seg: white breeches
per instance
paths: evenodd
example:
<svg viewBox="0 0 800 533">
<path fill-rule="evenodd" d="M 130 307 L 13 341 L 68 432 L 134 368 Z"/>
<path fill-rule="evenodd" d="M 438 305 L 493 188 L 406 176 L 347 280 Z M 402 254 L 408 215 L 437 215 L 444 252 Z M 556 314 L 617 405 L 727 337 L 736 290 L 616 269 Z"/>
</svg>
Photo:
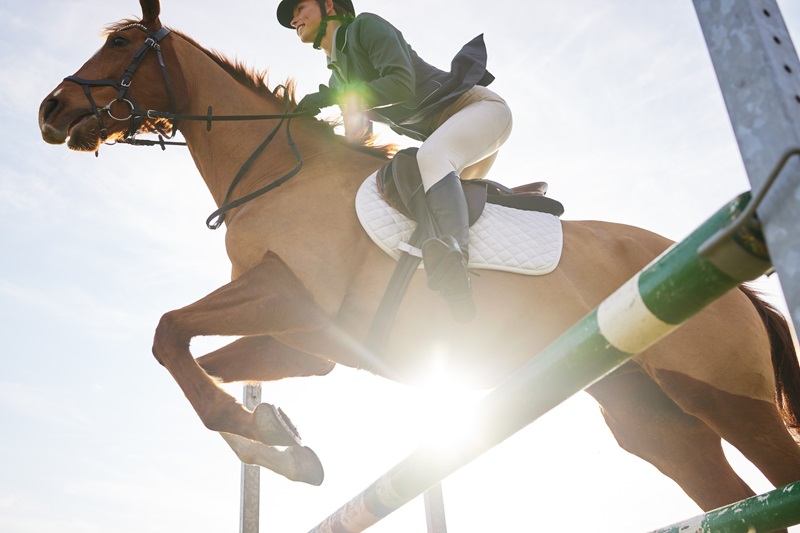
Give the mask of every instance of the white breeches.
<svg viewBox="0 0 800 533">
<path fill-rule="evenodd" d="M 465 179 L 478 179 L 485 176 L 494 160 L 495 153 L 508 138 L 512 128 L 512 115 L 510 109 L 504 100 L 485 87 L 477 86 L 466 93 L 443 112 L 437 120 L 440 124 L 431 135 L 421 145 L 416 155 L 425 191 L 447 175 L 454 171 Z"/>
</svg>

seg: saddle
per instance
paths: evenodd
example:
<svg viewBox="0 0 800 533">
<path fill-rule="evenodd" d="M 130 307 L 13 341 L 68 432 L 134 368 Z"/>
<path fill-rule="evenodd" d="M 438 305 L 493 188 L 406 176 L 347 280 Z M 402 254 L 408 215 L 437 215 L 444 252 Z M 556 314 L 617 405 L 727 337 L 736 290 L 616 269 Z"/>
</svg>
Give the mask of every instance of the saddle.
<svg viewBox="0 0 800 533">
<path fill-rule="evenodd" d="M 560 217 L 565 209 L 561 203 L 545 196 L 548 186 L 547 182 L 536 182 L 512 188 L 507 187 L 497 182 L 483 179 L 461 181 L 468 207 L 470 227 L 480 218 L 487 203 L 523 210 L 545 212 Z M 416 160 L 417 148 L 408 148 L 398 152 L 394 157 L 378 171 L 377 178 L 378 190 L 387 203 L 401 213 L 419 224 L 426 224 L 428 217 L 421 178 Z"/>
<path fill-rule="evenodd" d="M 420 247 L 422 242 L 435 235 L 425 199 L 425 194 L 416 158 L 417 148 L 408 148 L 398 152 L 393 159 L 376 172 L 377 191 L 391 207 L 418 223 L 407 244 L 412 249 Z M 561 203 L 545 196 L 548 184 L 539 182 L 511 188 L 490 180 L 461 181 L 468 207 L 470 227 L 480 218 L 487 203 L 495 204 L 522 210 L 543 212 L 558 216 L 563 215 L 564 209 Z M 376 355 L 382 351 L 398 309 L 412 276 L 421 262 L 421 257 L 407 252 L 401 254 L 370 328 L 366 341 L 366 347 Z"/>
</svg>

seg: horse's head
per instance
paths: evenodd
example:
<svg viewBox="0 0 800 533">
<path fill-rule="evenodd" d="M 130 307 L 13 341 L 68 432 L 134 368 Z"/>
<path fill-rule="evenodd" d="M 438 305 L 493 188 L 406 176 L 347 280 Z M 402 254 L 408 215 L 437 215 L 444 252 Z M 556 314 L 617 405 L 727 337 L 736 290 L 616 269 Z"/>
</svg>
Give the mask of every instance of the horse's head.
<svg viewBox="0 0 800 533">
<path fill-rule="evenodd" d="M 140 22 L 119 24 L 109 30 L 105 43 L 74 75 L 66 78 L 44 99 L 39 110 L 39 123 L 43 139 L 52 145 L 67 142 L 69 148 L 81 151 L 95 151 L 103 141 L 124 139 L 140 131 L 164 131 L 164 123 L 137 115 L 142 109 L 173 110 L 173 90 L 161 52 L 161 42 L 170 32 L 159 22 L 160 0 L 140 0 L 143 16 Z"/>
</svg>

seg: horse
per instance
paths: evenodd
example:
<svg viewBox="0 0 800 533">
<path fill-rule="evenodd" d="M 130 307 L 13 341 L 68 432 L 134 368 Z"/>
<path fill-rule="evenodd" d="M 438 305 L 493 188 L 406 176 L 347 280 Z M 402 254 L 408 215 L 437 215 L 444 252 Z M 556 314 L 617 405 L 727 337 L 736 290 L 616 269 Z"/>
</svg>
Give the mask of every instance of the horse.
<svg viewBox="0 0 800 533">
<path fill-rule="evenodd" d="M 185 34 L 161 25 L 159 0 L 140 0 L 143 18 L 110 24 L 103 47 L 43 99 L 38 116 L 43 141 L 89 153 L 105 142 L 134 142 L 137 132 L 181 133 L 199 172 L 224 217 L 226 249 L 232 266 L 231 282 L 190 304 L 164 314 L 155 331 L 152 355 L 170 373 L 206 428 L 220 433 L 243 462 L 264 466 L 290 479 L 313 484 L 322 483 L 322 467 L 312 449 L 299 445 L 298 433 L 285 413 L 266 402 L 249 411 L 219 386 L 219 382 L 262 381 L 328 374 L 337 364 L 366 370 L 399 382 L 415 383 L 425 378 L 436 348 L 447 348 L 446 373 L 476 388 L 493 388 L 674 243 L 643 228 L 609 222 L 562 220 L 563 252 L 556 270 L 542 277 L 488 270 L 472 279 L 477 318 L 466 324 L 454 322 L 445 301 L 427 287 L 423 274 L 413 274 L 382 351 L 369 351 L 364 343 L 396 262 L 375 245 L 360 225 L 352 204 L 362 182 L 388 161 L 387 151 L 344 143 L 330 125 L 309 116 L 285 116 L 296 105 L 291 84 L 270 89 L 261 75 L 206 49 Z M 797 421 L 800 414 L 800 368 L 786 318 L 745 285 L 722 297 L 670 335 L 585 390 L 595 399 L 620 447 L 654 465 L 706 511 L 755 495 L 752 489 L 733 471 L 721 448 L 722 438 L 740 450 L 776 487 L 800 479 Z M 189 349 L 191 338 L 206 335 L 236 337 L 230 344 L 196 358 Z M 262 116 L 263 121 L 215 121 L 214 116 Z M 251 199 L 225 208 L 233 198 Z M 236 172 L 247 161 L 249 170 Z"/>
</svg>

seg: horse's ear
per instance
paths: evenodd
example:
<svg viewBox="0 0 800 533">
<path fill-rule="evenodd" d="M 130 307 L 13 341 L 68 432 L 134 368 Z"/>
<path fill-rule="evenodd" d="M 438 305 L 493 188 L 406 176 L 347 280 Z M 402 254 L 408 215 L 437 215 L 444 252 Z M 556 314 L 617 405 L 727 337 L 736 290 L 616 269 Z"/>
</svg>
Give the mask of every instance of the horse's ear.
<svg viewBox="0 0 800 533">
<path fill-rule="evenodd" d="M 160 14 L 160 0 L 140 0 L 143 16 L 142 20 L 143 24 L 149 24 L 157 22 Z"/>
</svg>

